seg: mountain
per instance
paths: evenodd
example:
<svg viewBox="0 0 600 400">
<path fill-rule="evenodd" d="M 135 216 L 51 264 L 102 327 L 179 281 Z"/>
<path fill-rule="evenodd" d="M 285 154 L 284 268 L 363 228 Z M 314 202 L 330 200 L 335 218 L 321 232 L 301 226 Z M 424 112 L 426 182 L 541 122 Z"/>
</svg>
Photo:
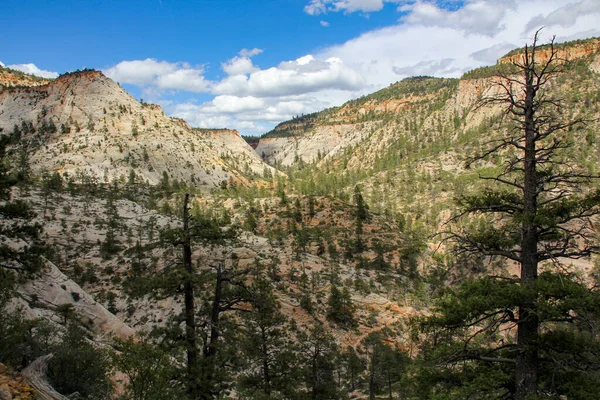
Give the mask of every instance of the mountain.
<svg viewBox="0 0 600 400">
<path fill-rule="evenodd" d="M 129 179 L 133 170 L 137 180 L 156 185 L 165 177 L 211 189 L 229 180 L 247 183 L 252 176 L 262 176 L 265 170 L 270 170 L 236 131 L 192 129 L 184 120 L 167 117 L 159 106 L 138 102 L 117 84 L 97 71 L 82 71 L 63 75 L 53 81 L 38 86 L 9 88 L 0 91 L 0 131 L 21 133 L 21 143 L 29 154 L 32 168 L 36 171 L 55 171 L 64 176 L 79 177 L 86 175 L 103 182 Z"/>
<path fill-rule="evenodd" d="M 281 123 L 271 131 L 262 136 L 256 150 L 269 164 L 281 167 L 290 173 L 292 186 L 306 194 L 308 186 L 316 194 L 350 196 L 355 185 L 360 184 L 373 210 L 399 212 L 412 221 L 419 220 L 433 232 L 447 219 L 455 197 L 473 185 L 477 181 L 478 170 L 464 170 L 465 160 L 485 148 L 488 141 L 498 137 L 511 128 L 510 120 L 503 117 L 503 108 L 497 104 L 479 105 L 481 97 L 498 95 L 495 74 L 515 72 L 512 63 L 523 54 L 523 49 L 509 53 L 494 66 L 481 68 L 465 73 L 461 79 L 422 77 L 408 78 L 374 93 L 336 107 Z M 552 80 L 548 94 L 561 100 L 564 119 L 583 118 L 586 123 L 577 134 L 587 139 L 578 142 L 573 150 L 591 165 L 598 165 L 598 149 L 600 82 L 600 38 L 558 45 L 558 57 L 570 60 L 561 64 L 564 71 Z M 539 47 L 540 60 L 547 55 L 546 47 Z"/>
</svg>

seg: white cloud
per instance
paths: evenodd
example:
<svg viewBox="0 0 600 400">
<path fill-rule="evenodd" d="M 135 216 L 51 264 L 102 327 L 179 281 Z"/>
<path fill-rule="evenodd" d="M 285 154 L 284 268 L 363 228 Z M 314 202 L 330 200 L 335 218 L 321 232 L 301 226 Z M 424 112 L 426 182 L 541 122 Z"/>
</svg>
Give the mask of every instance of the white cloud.
<svg viewBox="0 0 600 400">
<path fill-rule="evenodd" d="M 255 66 L 254 66 L 250 58 L 263 52 L 263 50 L 258 48 L 248 49 L 245 48 L 239 51 L 238 56 L 237 56 L 221 64 L 223 70 L 229 75 L 235 76 L 236 75 L 244 75 L 260 70 Z"/>
<path fill-rule="evenodd" d="M 148 58 L 149 59 L 141 60 L 123 61 L 116 65 L 103 71 L 105 75 L 118 82 L 137 85 L 152 84 L 158 76 L 173 72 L 177 70 L 177 64 Z"/>
<path fill-rule="evenodd" d="M 240 97 L 228 95 L 223 95 L 217 96 L 209 103 L 213 106 L 205 109 L 225 113 L 236 113 L 260 110 L 265 108 L 265 103 L 262 99 L 252 96 Z"/>
<path fill-rule="evenodd" d="M 454 10 L 450 10 L 439 7 L 433 3 L 422 0 L 417 0 L 416 2 L 398 7 L 400 11 L 408 13 L 402 18 L 402 22 L 413 25 L 429 27 L 441 27 L 454 29 L 466 32 L 468 34 L 480 34 L 492 37 L 500 30 L 504 28 L 502 22 L 507 12 L 515 9 L 516 5 L 515 0 L 496 1 L 498 0 L 483 0 L 469 1 L 461 8 Z"/>
<path fill-rule="evenodd" d="M 499 43 L 487 48 L 476 51 L 471 54 L 470 57 L 477 61 L 481 62 L 485 64 L 495 64 L 499 58 L 506 54 L 511 50 L 517 47 L 517 46 L 506 43 Z"/>
<path fill-rule="evenodd" d="M 311 15 L 317 15 L 329 12 L 337 12 L 341 11 L 348 13 L 359 11 L 365 12 L 365 13 L 383 10 L 384 2 L 397 3 L 402 0 L 312 0 L 304 7 L 305 12 Z"/>
<path fill-rule="evenodd" d="M 531 0 L 515 2 L 503 0 L 469 1 L 461 8 L 452 7 L 453 11 L 443 10 L 431 3 L 415 2 L 408 7 L 400 6 L 407 14 L 395 25 L 367 32 L 342 44 L 326 48 L 314 55 L 318 60 L 337 56 L 344 64 L 365 78 L 365 85 L 356 91 L 340 92 L 332 99 L 330 105 L 338 105 L 344 100 L 378 90 L 406 76 L 427 75 L 446 77 L 460 77 L 464 72 L 480 66 L 493 64 L 509 50 L 531 42 L 532 32 L 523 32 L 523 28 L 536 15 L 548 15 L 568 5 L 568 0 Z M 573 39 L 598 35 L 597 16 L 579 17 L 576 24 L 570 27 L 557 26 L 543 30 L 541 42 L 545 42 L 554 34 L 560 39 Z M 502 9 L 491 21 L 485 19 L 484 2 L 489 13 Z M 481 14 L 482 20 L 496 27 L 494 32 L 476 21 Z M 320 91 L 315 97 L 325 99 Z"/>
<path fill-rule="evenodd" d="M 540 14 L 531 19 L 524 30 L 529 31 L 544 26 L 551 29 L 555 26 L 559 26 L 567 28 L 571 27 L 576 24 L 577 20 L 585 16 L 595 15 L 596 20 L 600 20 L 600 1 L 596 0 L 584 0 L 573 3 L 569 3 L 551 12 L 546 15 Z"/>
<path fill-rule="evenodd" d="M 237 56 L 233 58 L 222 64 L 222 69 L 229 75 L 244 75 L 260 70 L 254 66 L 250 58 Z"/>
<path fill-rule="evenodd" d="M 170 89 L 183 90 L 193 92 L 207 92 L 211 83 L 202 76 L 203 70 L 199 69 L 188 69 L 180 69 L 167 73 L 156 78 L 156 84 L 159 88 L 166 89 Z"/>
<path fill-rule="evenodd" d="M 325 21 L 326 20 L 321 20 L 320 23 L 320 25 L 324 27 L 328 27 L 330 26 L 329 22 Z"/>
<path fill-rule="evenodd" d="M 352 98 L 375 91 L 407 76 L 424 75 L 460 77 L 463 72 L 484 65 L 492 64 L 509 50 L 530 43 L 536 23 L 548 24 L 539 42 L 544 42 L 554 35 L 561 41 L 600 35 L 596 0 L 467 0 L 463 2 L 448 0 L 443 3 L 423 0 L 311 0 L 305 11 L 314 15 L 330 12 L 372 12 L 382 8 L 386 2 L 398 3 L 401 17 L 397 24 L 368 32 L 338 45 L 326 47 L 296 59 L 261 68 L 250 58 L 262 52 L 259 48 L 243 49 L 234 57 L 220 64 L 226 77 L 215 81 L 207 81 L 202 67 L 191 67 L 187 64 L 153 60 L 126 61 L 108 69 L 115 75 L 141 86 L 149 96 L 164 96 L 169 88 L 179 91 L 203 91 L 214 96 L 206 101 L 164 102 L 164 108 L 170 114 L 184 118 L 194 126 L 236 128 L 245 133 L 261 134 L 281 121 L 340 104 Z"/>
<path fill-rule="evenodd" d="M 103 71 L 105 75 L 118 82 L 141 86 L 148 85 L 154 86 L 160 89 L 169 89 L 184 90 L 192 92 L 206 92 L 209 90 L 210 82 L 204 79 L 204 69 L 199 67 L 194 68 L 186 63 L 173 63 L 165 61 L 159 61 L 150 58 L 143 60 L 123 61 L 114 66 Z"/>
<path fill-rule="evenodd" d="M 6 65 L 6 67 L 12 69 L 20 71 L 29 74 L 39 76 L 39 77 L 53 79 L 58 77 L 60 75 L 56 72 L 39 69 L 35 64 L 31 63 L 26 64 L 18 64 Z"/>
<path fill-rule="evenodd" d="M 240 56 L 243 57 L 252 57 L 259 54 L 263 52 L 263 50 L 258 48 L 249 49 L 243 48 L 239 53 Z"/>
<path fill-rule="evenodd" d="M 0 60 L 0 67 L 4 67 L 5 66 L 4 63 L 3 64 Z"/>
<path fill-rule="evenodd" d="M 399 75 L 403 78 L 413 76 L 443 76 L 454 75 L 462 72 L 462 69 L 454 66 L 455 60 L 451 58 L 446 58 L 446 59 L 430 61 L 422 61 L 414 65 L 403 67 L 394 66 L 392 69 L 395 74 Z"/>
<path fill-rule="evenodd" d="M 163 105 L 170 114 L 184 119 L 194 126 L 209 128 L 217 128 L 226 127 L 240 130 L 245 133 L 262 134 L 270 129 L 279 122 L 290 119 L 295 116 L 320 110 L 326 107 L 329 103 L 315 98 L 311 95 L 299 95 L 265 98 L 258 98 L 250 96 L 242 97 L 222 95 L 210 101 L 199 104 L 192 103 L 172 104 Z"/>
<path fill-rule="evenodd" d="M 279 66 L 253 72 L 249 76 L 241 75 L 230 76 L 213 86 L 214 94 L 247 95 L 260 97 L 279 96 L 308 93 L 328 89 L 353 90 L 361 88 L 364 84 L 364 78 L 358 73 L 345 65 L 339 58 L 329 57 L 325 61 L 316 59 L 311 55 L 306 55 L 294 61 L 281 62 Z"/>
<path fill-rule="evenodd" d="M 327 8 L 326 7 L 326 0 L 311 0 L 309 4 L 305 6 L 304 11 L 310 15 L 318 15 L 326 12 Z"/>
</svg>

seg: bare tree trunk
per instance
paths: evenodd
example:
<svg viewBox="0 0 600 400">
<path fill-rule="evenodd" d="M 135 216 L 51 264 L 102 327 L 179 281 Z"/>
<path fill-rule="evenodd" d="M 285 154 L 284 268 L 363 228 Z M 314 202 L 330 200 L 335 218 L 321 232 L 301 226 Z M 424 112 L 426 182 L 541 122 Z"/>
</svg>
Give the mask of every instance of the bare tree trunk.
<svg viewBox="0 0 600 400">
<path fill-rule="evenodd" d="M 22 371 L 23 376 L 27 379 L 28 383 L 35 389 L 35 398 L 38 400 L 70 400 L 56 391 L 48 382 L 46 376 L 47 369 L 49 362 L 53 356 L 53 354 L 49 354 L 38 358 L 32 362 L 29 366 Z"/>
<path fill-rule="evenodd" d="M 525 88 L 524 117 L 525 141 L 524 164 L 523 205 L 524 216 L 522 226 L 521 249 L 521 284 L 523 288 L 532 287 L 536 282 L 538 275 L 538 235 L 535 219 L 538 212 L 537 198 L 538 194 L 538 182 L 536 160 L 536 133 L 534 115 L 535 111 L 534 100 L 536 93 L 534 83 L 535 61 L 535 43 L 530 55 L 526 46 L 525 53 Z M 519 308 L 519 314 L 517 340 L 519 351 L 517 355 L 515 376 L 516 386 L 515 400 L 524 400 L 536 393 L 537 389 L 538 361 L 537 343 L 539 324 L 539 320 L 535 307 L 535 297 L 528 297 L 523 298 Z"/>
<path fill-rule="evenodd" d="M 198 379 L 198 360 L 197 339 L 195 317 L 194 286 L 193 283 L 193 267 L 191 257 L 191 242 L 189 228 L 189 211 L 188 207 L 189 199 L 189 194 L 186 193 L 183 208 L 183 238 L 182 242 L 183 252 L 183 262 L 186 275 L 184 286 L 185 317 L 186 331 L 187 369 L 189 387 L 188 391 L 192 399 L 197 399 L 199 394 Z"/>
<path fill-rule="evenodd" d="M 375 349 L 372 349 L 371 360 L 369 372 L 369 398 L 370 400 L 374 400 L 375 398 Z"/>
</svg>

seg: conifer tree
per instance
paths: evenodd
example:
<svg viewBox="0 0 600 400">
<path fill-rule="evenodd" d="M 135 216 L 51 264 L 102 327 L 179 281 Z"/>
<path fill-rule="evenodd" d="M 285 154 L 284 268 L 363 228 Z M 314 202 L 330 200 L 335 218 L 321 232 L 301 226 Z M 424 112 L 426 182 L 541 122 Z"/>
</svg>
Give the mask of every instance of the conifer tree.
<svg viewBox="0 0 600 400">
<path fill-rule="evenodd" d="M 354 315 L 354 307 L 349 290 L 346 286 L 340 291 L 335 284 L 331 285 L 330 295 L 328 299 L 328 317 L 341 326 L 347 328 L 352 326 L 355 324 Z"/>
<path fill-rule="evenodd" d="M 356 207 L 355 214 L 356 221 L 355 236 L 355 240 L 353 252 L 359 253 L 365 250 L 365 245 L 362 238 L 363 232 L 363 223 L 369 219 L 369 208 L 364 200 L 361 192 L 359 187 L 355 186 L 353 197 L 354 203 Z"/>
<path fill-rule="evenodd" d="M 538 45 L 538 30 L 531 46 L 527 46 L 520 60 L 513 63 L 516 74 L 497 76 L 498 95 L 484 99 L 483 104 L 500 104 L 506 109 L 504 115 L 515 127 L 489 146 L 488 150 L 471 161 L 469 166 L 496 154 L 505 158 L 499 174 L 481 176 L 489 183 L 482 193 L 464 196 L 460 201 L 462 212 L 455 220 L 457 227 L 467 215 L 484 218 L 483 223 L 448 232 L 450 238 L 455 240 L 459 254 L 475 254 L 516 263 L 520 268 L 519 278 L 505 274 L 468 281 L 455 292 L 442 297 L 426 326 L 435 332 L 436 350 L 449 365 L 462 365 L 463 390 L 487 392 L 487 396 L 511 395 L 518 400 L 533 398 L 542 392 L 586 398 L 597 397 L 598 373 L 589 370 L 597 361 L 598 337 L 593 328 L 598 314 L 599 293 L 578 280 L 573 271 L 561 264 L 561 259 L 586 257 L 598 250 L 592 218 L 600 212 L 600 191 L 589 187 L 590 180 L 596 177 L 578 165 L 569 150 L 571 143 L 565 133 L 584 121 L 562 114 L 562 102 L 546 91 L 552 79 L 563 72 L 564 60 L 559 60 L 554 42 L 543 48 Z M 582 397 L 570 386 L 545 373 L 560 370 L 585 383 L 587 395 Z M 568 354 L 583 343 L 590 347 L 591 354 Z M 489 374 L 485 386 L 477 374 Z"/>
<path fill-rule="evenodd" d="M 293 392 L 295 386 L 290 379 L 294 372 L 293 368 L 297 363 L 290 327 L 280 309 L 280 305 L 273 291 L 272 283 L 259 274 L 249 289 L 252 310 L 242 314 L 242 348 L 246 362 L 244 371 L 239 380 L 239 388 L 252 394 L 252 398 L 273 398 Z"/>
<path fill-rule="evenodd" d="M 219 396 L 222 380 L 219 356 L 224 355 L 226 350 L 221 345 L 221 338 L 226 330 L 223 318 L 223 314 L 236 308 L 239 303 L 247 300 L 247 294 L 242 279 L 249 271 L 237 269 L 235 259 L 229 254 L 208 264 L 201 270 L 197 269 L 192 257 L 194 245 L 200 244 L 208 249 L 229 243 L 237 237 L 238 232 L 235 226 L 225 227 L 222 220 L 205 215 L 190 216 L 189 209 L 190 195 L 186 194 L 183 201 L 183 215 L 182 228 L 162 232 L 162 240 L 182 249 L 181 256 L 174 265 L 162 289 L 168 296 L 178 292 L 183 285 L 184 302 L 185 342 L 186 364 L 187 369 L 186 382 L 188 396 L 193 399 L 210 399 Z M 199 305 L 196 297 L 203 299 Z"/>
</svg>

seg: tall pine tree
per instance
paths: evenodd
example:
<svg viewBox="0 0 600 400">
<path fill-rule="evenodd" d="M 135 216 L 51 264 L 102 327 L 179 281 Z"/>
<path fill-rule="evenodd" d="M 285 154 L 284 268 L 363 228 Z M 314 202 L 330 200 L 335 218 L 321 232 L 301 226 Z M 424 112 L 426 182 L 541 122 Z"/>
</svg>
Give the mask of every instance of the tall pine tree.
<svg viewBox="0 0 600 400">
<path fill-rule="evenodd" d="M 565 60 L 560 60 L 553 41 L 543 48 L 538 45 L 538 30 L 531 46 L 527 46 L 519 61 L 512 63 L 517 74 L 497 76 L 497 95 L 483 99 L 483 105 L 498 104 L 505 108 L 504 115 L 515 127 L 469 163 L 473 165 L 492 156 L 504 157 L 504 162 L 499 174 L 481 176 L 488 183 L 483 191 L 460 199 L 461 213 L 455 220 L 457 228 L 448 233 L 460 253 L 475 254 L 516 263 L 520 270 L 518 278 L 508 274 L 471 280 L 443 297 L 426 325 L 433 333 L 436 351 L 451 368 L 445 371 L 450 374 L 461 371 L 455 378 L 461 382 L 463 392 L 454 393 L 465 397 L 468 390 L 486 392 L 488 396 L 510 395 L 519 400 L 529 399 L 544 393 L 580 398 L 597 397 L 597 360 L 598 338 L 594 328 L 598 314 L 598 292 L 579 281 L 575 273 L 561 262 L 566 259 L 586 257 L 598 250 L 592 218 L 600 212 L 600 190 L 588 187 L 594 176 L 573 159 L 567 131 L 585 122 L 564 113 L 561 100 L 552 96 L 547 90 L 556 76 L 564 73 Z M 559 371 L 569 374 L 588 389 L 585 395 L 577 394 L 573 387 L 554 375 Z M 466 215 L 484 221 L 472 228 L 460 228 Z M 568 353 L 582 347 L 585 342 L 592 353 Z"/>
</svg>

